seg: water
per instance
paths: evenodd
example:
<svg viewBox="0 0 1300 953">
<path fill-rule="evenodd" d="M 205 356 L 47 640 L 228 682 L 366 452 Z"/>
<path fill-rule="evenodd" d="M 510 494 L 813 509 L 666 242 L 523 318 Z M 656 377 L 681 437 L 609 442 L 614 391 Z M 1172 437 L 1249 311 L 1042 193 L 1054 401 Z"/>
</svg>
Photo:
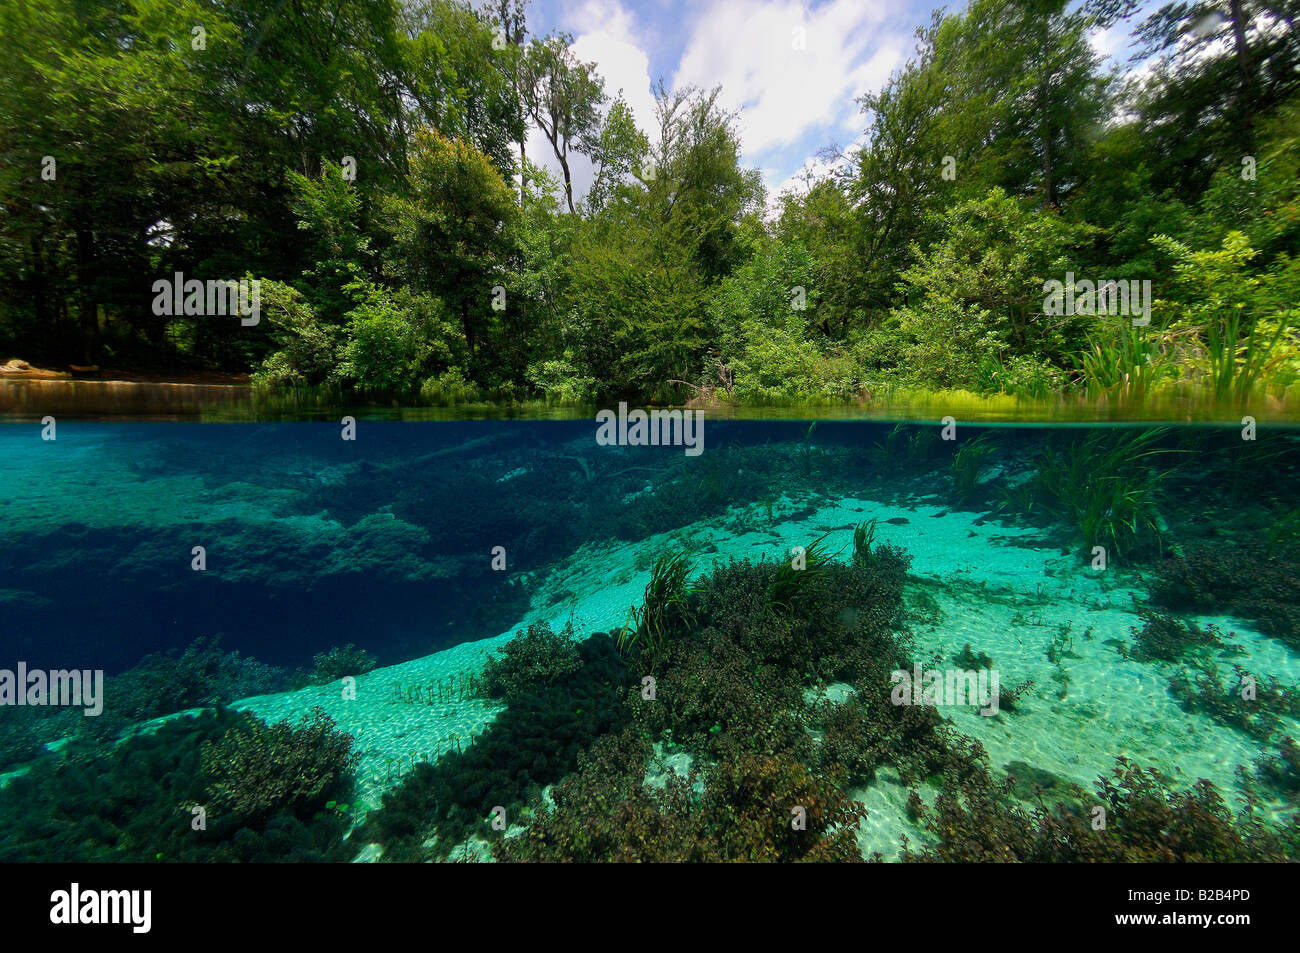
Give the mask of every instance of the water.
<svg viewBox="0 0 1300 953">
<path fill-rule="evenodd" d="M 852 420 L 709 420 L 698 458 L 679 447 L 598 446 L 593 420 L 360 421 L 354 441 L 334 421 L 224 424 L 59 421 L 56 440 L 42 440 L 39 423 L 0 427 L 2 668 L 104 670 L 104 715 L 9 705 L 0 708 L 0 855 L 8 859 L 486 858 L 505 838 L 531 856 L 615 859 L 630 821 L 584 855 L 561 837 L 571 819 L 549 811 L 557 782 L 574 805 L 600 778 L 639 810 L 666 815 L 674 796 L 694 820 L 655 842 L 708 844 L 700 860 L 747 851 L 787 856 L 812 849 L 785 841 L 769 804 L 742 849 L 717 800 L 729 779 L 759 789 L 773 764 L 812 779 L 787 797 L 820 803 L 816 784 L 863 809 L 825 858 L 845 851 L 896 859 L 905 835 L 914 850 L 940 840 L 917 815 L 913 794 L 931 815 L 969 737 L 995 777 L 1017 783 L 1009 805 L 1029 811 L 1032 781 L 1079 812 L 1119 758 L 1165 773 L 1174 790 L 1205 778 L 1238 811 L 1242 795 L 1253 793 L 1258 817 L 1283 830 L 1297 797 L 1294 765 L 1287 769 L 1297 728 L 1297 433 L 1268 425 L 1243 441 L 1241 426 L 959 426 Z M 18 797 L 35 778 L 48 792 L 62 758 L 104 771 L 97 784 L 140 784 L 188 804 L 164 771 L 124 757 L 132 744 L 149 747 L 149 758 L 197 756 L 204 728 L 124 739 L 220 702 L 272 723 L 320 708 L 352 739 L 357 759 L 341 783 L 275 804 L 299 831 L 288 842 L 268 835 L 266 815 L 238 804 L 206 755 L 192 797 L 228 826 L 190 839 L 186 833 L 104 834 L 107 810 L 54 820 Z M 981 705 L 946 703 L 930 709 L 951 728 L 890 723 L 875 693 L 892 671 L 994 672 L 1005 692 L 997 715 L 980 714 Z M 643 638 L 617 645 L 632 610 L 642 611 L 657 558 L 682 553 L 704 595 L 683 590 L 662 614 L 664 642 L 674 646 L 650 654 L 653 627 L 631 615 Z M 545 623 L 583 651 L 538 635 L 505 698 L 484 682 L 487 661 L 529 626 Z M 309 679 L 318 653 L 355 645 L 370 660 Z M 910 567 L 871 554 L 880 545 L 905 551 Z M 788 593 L 776 599 L 777 565 L 791 566 Z M 864 559 L 854 529 L 874 520 Z"/>
</svg>

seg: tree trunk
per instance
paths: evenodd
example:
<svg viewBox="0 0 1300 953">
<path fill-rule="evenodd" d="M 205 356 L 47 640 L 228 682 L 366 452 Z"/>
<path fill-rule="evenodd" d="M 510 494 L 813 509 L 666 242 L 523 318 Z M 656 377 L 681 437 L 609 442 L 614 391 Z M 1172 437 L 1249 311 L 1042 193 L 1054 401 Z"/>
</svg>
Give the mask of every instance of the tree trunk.
<svg viewBox="0 0 1300 953">
<path fill-rule="evenodd" d="M 81 334 L 81 362 L 86 365 L 94 365 L 98 354 L 99 338 L 98 305 L 94 295 L 95 277 L 95 255 L 93 233 L 84 215 L 80 215 L 76 233 L 79 326 Z"/>
</svg>

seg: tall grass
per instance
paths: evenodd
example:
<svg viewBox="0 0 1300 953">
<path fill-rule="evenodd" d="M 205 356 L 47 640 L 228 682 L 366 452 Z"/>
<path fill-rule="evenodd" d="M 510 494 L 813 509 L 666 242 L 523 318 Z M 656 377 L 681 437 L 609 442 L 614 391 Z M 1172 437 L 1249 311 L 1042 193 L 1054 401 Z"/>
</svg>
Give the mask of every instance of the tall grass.
<svg viewBox="0 0 1300 953">
<path fill-rule="evenodd" d="M 651 578 L 646 587 L 642 607 L 631 607 L 628 621 L 618 633 L 617 642 L 620 652 L 627 656 L 635 654 L 653 669 L 662 657 L 667 641 L 690 626 L 694 619 L 690 604 L 690 586 L 686 583 L 692 566 L 685 552 L 661 555 L 651 570 Z"/>
<path fill-rule="evenodd" d="M 1032 489 L 1045 508 L 1077 527 L 1088 547 L 1103 546 L 1113 555 L 1124 556 L 1149 543 L 1161 548 L 1163 528 L 1158 509 L 1158 495 L 1161 484 L 1173 468 L 1160 468 L 1155 463 L 1161 455 L 1177 452 L 1157 446 L 1167 433 L 1159 428 L 1144 431 L 1096 432 L 1057 451 L 1049 448 L 1040 459 Z"/>
</svg>

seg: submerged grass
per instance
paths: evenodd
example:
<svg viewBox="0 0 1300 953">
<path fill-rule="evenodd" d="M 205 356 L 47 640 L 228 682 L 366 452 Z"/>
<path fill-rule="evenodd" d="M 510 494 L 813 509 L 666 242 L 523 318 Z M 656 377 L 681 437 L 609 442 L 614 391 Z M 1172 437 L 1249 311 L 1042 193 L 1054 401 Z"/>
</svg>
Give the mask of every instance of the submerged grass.
<svg viewBox="0 0 1300 953">
<path fill-rule="evenodd" d="M 662 658 L 664 647 L 673 634 L 689 626 L 693 618 L 690 602 L 690 588 L 687 582 L 692 564 L 685 552 L 663 554 L 654 564 L 641 607 L 630 608 L 628 621 L 617 634 L 617 642 L 620 653 L 626 658 L 636 654 L 653 669 Z"/>
<path fill-rule="evenodd" d="M 1077 527 L 1090 551 L 1098 546 L 1121 557 L 1150 544 L 1163 547 L 1163 521 L 1157 508 L 1160 485 L 1173 468 L 1161 469 L 1155 465 L 1157 458 L 1172 451 L 1158 446 L 1168 431 L 1160 428 L 1142 431 L 1096 432 L 1057 451 L 1049 447 L 1039 459 L 1037 472 L 1028 490 L 1050 511 Z"/>
</svg>

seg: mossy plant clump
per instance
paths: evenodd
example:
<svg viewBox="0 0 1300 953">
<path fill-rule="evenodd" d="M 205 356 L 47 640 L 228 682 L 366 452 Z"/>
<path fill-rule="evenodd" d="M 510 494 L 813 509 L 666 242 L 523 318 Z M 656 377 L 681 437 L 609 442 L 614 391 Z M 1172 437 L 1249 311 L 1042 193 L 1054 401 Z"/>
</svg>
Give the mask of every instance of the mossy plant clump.
<svg viewBox="0 0 1300 953">
<path fill-rule="evenodd" d="M 76 720 L 80 730 L 99 741 L 118 737 L 131 725 L 188 709 L 228 703 L 243 698 L 279 690 L 285 683 L 285 671 L 234 652 L 222 653 L 219 639 L 198 638 L 178 655 L 172 652 L 150 654 L 130 670 L 105 680 L 105 710 L 99 717 Z"/>
<path fill-rule="evenodd" d="M 366 650 L 357 648 L 353 643 L 341 647 L 336 646 L 325 652 L 313 655 L 313 669 L 309 672 L 300 674 L 300 678 L 305 684 L 316 685 L 324 685 L 348 677 L 354 677 L 367 673 L 375 668 L 376 662 Z"/>
<path fill-rule="evenodd" d="M 541 810 L 524 835 L 499 841 L 494 852 L 499 860 L 606 862 L 862 861 L 856 842 L 856 829 L 866 813 L 861 804 L 848 798 L 831 777 L 818 777 L 788 754 L 735 753 L 696 776 L 685 778 L 671 773 L 662 788 L 649 788 L 627 772 L 625 764 L 643 765 L 649 746 L 630 732 L 601 740 L 579 772 L 555 787 L 555 808 Z M 703 781 L 702 792 L 692 782 Z"/>
<path fill-rule="evenodd" d="M 964 783 L 946 785 L 924 823 L 934 842 L 917 850 L 905 849 L 904 860 L 952 862 L 1274 862 L 1294 859 L 1298 832 L 1293 828 L 1279 832 L 1264 827 L 1255 806 L 1249 799 L 1241 815 L 1234 815 L 1211 782 L 1201 779 L 1189 789 L 1176 789 L 1168 778 L 1120 758 L 1110 775 L 1099 777 L 1090 805 L 1073 798 L 1049 802 L 1039 797 L 1039 807 L 1027 811 L 1011 800 L 1008 784 L 996 781 L 986 768 L 972 773 Z"/>
<path fill-rule="evenodd" d="M 1296 651 L 1300 651 L 1300 547 L 1293 543 L 1272 545 L 1259 541 L 1237 541 L 1230 546 L 1208 545 L 1189 547 L 1184 554 L 1168 557 L 1159 564 L 1156 578 L 1151 587 L 1151 602 L 1168 609 L 1232 615 L 1255 623 L 1261 632 L 1277 638 Z"/>
<path fill-rule="evenodd" d="M 1283 716 L 1300 717 L 1300 686 L 1282 684 L 1274 677 L 1255 676 L 1239 665 L 1233 665 L 1234 676 L 1224 680 L 1213 662 L 1202 662 L 1197 669 L 1182 668 L 1169 679 L 1170 690 L 1185 711 L 1207 715 L 1219 723 L 1261 740 L 1267 740 L 1279 727 Z"/>
<path fill-rule="evenodd" d="M 245 735 L 270 730 L 249 715 L 220 709 L 170 720 L 153 733 L 140 735 L 111 748 L 75 741 L 60 758 L 48 757 L 0 790 L 0 861 L 60 862 L 208 862 L 343 861 L 351 853 L 342 846 L 348 823 L 339 811 L 326 809 L 326 799 L 347 797 L 351 776 L 336 773 L 315 797 L 300 797 L 299 765 L 267 763 L 258 788 L 262 795 L 255 812 L 245 812 L 221 799 L 222 785 L 240 783 L 230 771 L 208 772 L 214 767 L 204 754 L 233 732 Z M 337 752 L 335 737 L 313 733 L 311 737 Z M 195 808 L 203 808 L 201 825 Z M 268 795 L 281 792 L 283 801 Z"/>
<path fill-rule="evenodd" d="M 319 707 L 304 716 L 296 728 L 287 719 L 270 726 L 251 718 L 228 730 L 219 742 L 205 742 L 201 754 L 201 768 L 209 780 L 208 792 L 218 808 L 249 818 L 262 818 L 279 809 L 310 809 L 324 801 L 324 793 L 336 787 L 341 778 L 355 770 L 359 756 L 351 752 L 353 736 L 337 731 L 335 722 Z"/>
<path fill-rule="evenodd" d="M 504 807 L 507 824 L 519 820 L 526 802 L 538 796 L 542 788 L 565 777 L 578 767 L 580 755 L 603 735 L 620 730 L 631 718 L 624 697 L 633 682 L 611 636 L 599 633 L 577 645 L 581 667 L 515 695 L 505 710 L 469 747 L 444 754 L 436 764 L 420 763 L 396 788 L 385 795 L 381 809 L 368 815 L 364 836 L 383 845 L 386 859 L 405 861 L 445 857 L 473 834 L 496 840 L 502 835 L 491 826 L 493 808 Z"/>
<path fill-rule="evenodd" d="M 960 653 L 955 654 L 952 658 L 955 663 L 966 670 L 993 669 L 993 659 L 984 652 L 975 653 L 967 642 Z"/>
<path fill-rule="evenodd" d="M 1139 609 L 1139 615 L 1144 624 L 1141 629 L 1133 627 L 1135 648 L 1129 655 L 1140 661 L 1150 661 L 1154 660 L 1174 662 L 1199 649 L 1219 647 L 1223 644 L 1220 631 L 1213 624 L 1203 629 L 1194 622 L 1184 622 L 1170 615 L 1147 609 Z"/>
<path fill-rule="evenodd" d="M 504 645 L 500 655 L 488 659 L 482 675 L 482 692 L 489 697 L 503 699 L 508 703 L 528 693 L 537 691 L 576 671 L 582 664 L 578 645 L 573 639 L 572 627 L 568 626 L 558 634 L 553 633 L 547 623 L 539 622 L 531 625 Z"/>
</svg>

